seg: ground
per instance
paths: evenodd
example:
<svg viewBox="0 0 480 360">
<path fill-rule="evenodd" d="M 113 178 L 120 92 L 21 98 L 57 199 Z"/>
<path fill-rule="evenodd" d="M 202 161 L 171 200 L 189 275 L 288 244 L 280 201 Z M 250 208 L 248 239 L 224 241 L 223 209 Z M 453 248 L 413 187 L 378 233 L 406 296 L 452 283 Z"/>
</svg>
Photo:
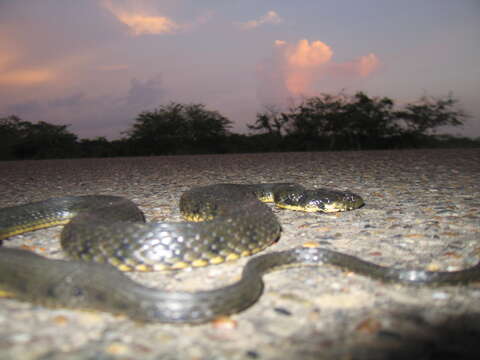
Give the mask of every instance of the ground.
<svg viewBox="0 0 480 360">
<path fill-rule="evenodd" d="M 297 182 L 309 188 L 327 187 L 359 193 L 365 200 L 366 206 L 358 210 L 339 214 L 316 214 L 274 209 L 282 224 L 283 231 L 280 241 L 265 251 L 282 250 L 310 242 L 387 266 L 455 270 L 474 265 L 480 258 L 480 149 L 444 150 L 288 153 L 235 155 L 188 156 L 0 162 L 0 207 L 71 194 L 116 194 L 132 199 L 144 210 L 149 221 L 181 221 L 177 202 L 182 192 L 193 186 L 217 183 Z M 48 309 L 10 299 L 0 299 L 0 359 L 9 359 L 352 359 L 459 359 L 475 358 L 477 341 L 480 334 L 480 283 L 439 288 L 386 285 L 374 280 L 328 266 L 293 268 L 267 274 L 265 293 L 257 303 L 245 311 L 223 320 L 198 326 L 135 323 L 129 319 L 104 313 L 93 313 L 63 309 Z M 179 289 L 192 291 L 217 287 L 236 280 L 247 258 L 235 262 L 188 271 L 130 275 L 142 283 L 170 290 Z M 60 227 L 20 235 L 4 242 L 4 246 L 20 246 L 53 258 L 63 258 L 58 242 Z"/>
</svg>

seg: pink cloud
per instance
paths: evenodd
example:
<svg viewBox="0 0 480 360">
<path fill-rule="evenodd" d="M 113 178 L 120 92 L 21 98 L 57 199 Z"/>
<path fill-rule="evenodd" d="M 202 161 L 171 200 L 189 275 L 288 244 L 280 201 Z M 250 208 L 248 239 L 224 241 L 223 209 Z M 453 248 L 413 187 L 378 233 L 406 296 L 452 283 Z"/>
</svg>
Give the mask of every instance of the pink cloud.
<svg viewBox="0 0 480 360">
<path fill-rule="evenodd" d="M 146 1 L 127 0 L 125 1 L 102 0 L 101 4 L 106 9 L 120 22 L 126 25 L 133 36 L 148 35 L 157 35 L 174 34 L 179 32 L 191 30 L 208 22 L 213 15 L 213 11 L 207 11 L 192 21 L 185 23 L 180 23 L 167 16 L 159 13 L 153 6 L 152 2 Z"/>
<path fill-rule="evenodd" d="M 53 80 L 54 76 L 53 72 L 48 69 L 18 69 L 20 70 L 15 70 L 3 72 L 0 73 L 0 86 L 29 86 L 46 83 Z"/>
<path fill-rule="evenodd" d="M 380 62 L 378 58 L 375 54 L 371 53 L 369 55 L 363 56 L 359 59 L 359 67 L 358 71 L 361 76 L 365 77 L 369 75 L 378 68 Z"/>
<path fill-rule="evenodd" d="M 372 73 L 379 67 L 380 63 L 378 58 L 375 54 L 371 53 L 365 56 L 362 56 L 352 61 L 343 63 L 331 64 L 329 71 L 330 74 L 336 76 L 353 76 L 368 77 Z"/>
<path fill-rule="evenodd" d="M 306 95 L 313 92 L 313 88 L 326 81 L 340 78 L 344 81 L 368 77 L 379 67 L 380 62 L 377 56 L 371 53 L 348 62 L 338 63 L 333 60 L 334 52 L 330 46 L 323 42 L 318 40 L 310 42 L 306 39 L 301 39 L 294 45 L 282 40 L 276 40 L 274 44 L 274 53 L 272 58 L 266 63 L 260 65 L 256 71 L 260 81 L 269 81 L 269 84 L 260 84 L 259 89 L 264 93 L 269 90 L 287 97 L 291 96 Z M 284 90 L 278 90 L 279 85 Z M 275 78 L 275 82 L 270 81 Z M 266 97 L 271 98 L 271 94 Z"/>
<path fill-rule="evenodd" d="M 330 61 L 334 53 L 328 45 L 320 41 L 313 41 L 310 45 L 307 39 L 299 40 L 298 45 L 290 46 L 284 42 L 285 50 L 285 56 L 287 61 L 291 68 L 297 69 L 301 68 L 316 67 L 326 63 Z"/>
<path fill-rule="evenodd" d="M 181 26 L 171 19 L 167 17 L 152 13 L 152 11 L 144 6 L 138 6 L 143 4 L 137 2 L 125 3 L 115 2 L 111 0 L 103 0 L 102 5 L 108 10 L 121 22 L 128 26 L 133 35 L 154 34 L 170 34 L 179 30 Z"/>
<path fill-rule="evenodd" d="M 0 86 L 14 86 L 18 87 L 33 86 L 49 82 L 55 78 L 55 72 L 53 69 L 43 66 L 17 66 L 17 64 L 21 59 L 20 51 L 16 50 L 13 50 L 13 46 L 9 48 L 8 44 L 0 39 L 2 43 L 3 52 L 0 52 Z"/>
</svg>

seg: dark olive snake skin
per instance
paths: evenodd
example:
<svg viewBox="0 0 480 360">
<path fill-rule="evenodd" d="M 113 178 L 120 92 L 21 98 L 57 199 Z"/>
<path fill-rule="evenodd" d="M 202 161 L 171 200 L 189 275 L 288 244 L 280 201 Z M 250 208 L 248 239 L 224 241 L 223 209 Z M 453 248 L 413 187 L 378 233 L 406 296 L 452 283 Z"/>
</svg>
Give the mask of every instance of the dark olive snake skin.
<svg viewBox="0 0 480 360">
<path fill-rule="evenodd" d="M 118 270 L 136 270 L 145 271 L 204 266 L 234 259 L 261 251 L 279 238 L 281 229 L 279 222 L 269 207 L 258 200 L 275 202 L 276 206 L 296 210 L 326 212 L 351 210 L 363 206 L 362 198 L 352 193 L 322 189 L 308 190 L 296 184 L 280 184 L 247 185 L 221 184 L 195 188 L 183 194 L 180 201 L 180 209 L 187 219 L 200 222 L 166 223 L 145 223 L 143 213 L 130 201 L 121 197 L 97 195 L 55 198 L 35 203 L 0 209 L 0 239 L 37 229 L 65 223 L 61 236 L 62 247 L 69 256 L 78 260 L 65 261 L 48 259 L 25 250 L 0 247 L 0 290 L 22 300 L 47 306 L 97 310 L 126 315 L 135 320 L 145 322 L 200 323 L 244 310 L 256 302 L 263 292 L 262 275 L 273 270 L 290 266 L 334 265 L 347 270 L 383 281 L 415 285 L 445 285 L 464 284 L 480 280 L 480 263 L 468 269 L 449 272 L 434 272 L 417 269 L 400 269 L 380 266 L 349 255 L 318 247 L 299 247 L 279 252 L 273 252 L 250 259 L 245 266 L 240 280 L 228 286 L 208 291 L 190 292 L 169 292 L 147 287 L 135 282 Z"/>
</svg>

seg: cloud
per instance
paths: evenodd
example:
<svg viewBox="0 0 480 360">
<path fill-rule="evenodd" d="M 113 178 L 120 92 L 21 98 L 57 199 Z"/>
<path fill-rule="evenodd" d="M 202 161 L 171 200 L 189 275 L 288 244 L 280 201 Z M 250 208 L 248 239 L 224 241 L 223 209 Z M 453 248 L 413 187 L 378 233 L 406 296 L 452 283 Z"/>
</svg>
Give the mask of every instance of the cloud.
<svg viewBox="0 0 480 360">
<path fill-rule="evenodd" d="M 320 41 L 313 41 L 310 45 L 307 39 L 300 40 L 296 46 L 288 46 L 285 50 L 285 56 L 289 65 L 293 68 L 303 68 L 319 66 L 329 61 L 333 55 L 333 52 L 329 46 Z"/>
<path fill-rule="evenodd" d="M 13 114 L 22 117 L 21 115 L 24 114 L 34 114 L 43 109 L 42 105 L 40 104 L 36 101 L 27 101 L 23 102 L 10 105 L 6 107 L 5 114 Z"/>
<path fill-rule="evenodd" d="M 128 26 L 133 35 L 156 34 L 171 34 L 180 30 L 184 27 L 168 17 L 153 13 L 153 11 L 146 8 L 146 3 L 138 2 L 121 2 L 109 0 L 103 0 L 102 5 L 108 10 L 121 22 Z"/>
<path fill-rule="evenodd" d="M 57 107 L 68 107 L 72 106 L 83 105 L 85 101 L 86 97 L 85 93 L 83 92 L 78 92 L 71 95 L 66 96 L 58 98 L 51 100 L 46 103 L 50 106 Z"/>
<path fill-rule="evenodd" d="M 0 86 L 29 86 L 41 84 L 53 80 L 54 74 L 51 70 L 45 69 L 24 69 L 20 70 L 15 70 L 0 72 Z"/>
<path fill-rule="evenodd" d="M 301 39 L 294 45 L 282 40 L 275 40 L 274 45 L 274 51 L 272 57 L 261 64 L 257 67 L 258 89 L 258 95 L 262 100 L 267 99 L 272 102 L 272 95 L 265 92 L 274 92 L 276 98 L 283 100 L 288 97 L 302 95 L 307 95 L 313 93 L 315 88 L 319 87 L 323 90 L 332 84 L 340 84 L 343 88 L 350 82 L 360 78 L 366 78 L 376 70 L 380 64 L 378 57 L 372 53 L 347 62 L 338 63 L 333 60 L 334 52 L 330 46 L 323 42 L 318 40 L 310 42 L 306 39 Z"/>
<path fill-rule="evenodd" d="M 128 26 L 132 35 L 136 36 L 145 35 L 156 35 L 173 34 L 182 31 L 190 30 L 195 27 L 206 23 L 211 19 L 213 12 L 208 10 L 191 22 L 183 23 L 179 23 L 171 18 L 159 13 L 153 6 L 152 2 L 139 0 L 126 0 L 122 1 L 116 0 L 102 0 L 101 5 L 109 11 L 122 23 Z"/>
<path fill-rule="evenodd" d="M 336 76 L 341 77 L 341 76 L 345 77 L 354 76 L 367 77 L 379 67 L 380 63 L 378 58 L 375 54 L 371 53 L 365 56 L 362 56 L 353 61 L 335 64 L 331 64 L 329 69 L 329 73 Z"/>
<path fill-rule="evenodd" d="M 39 39 L 32 39 L 30 43 L 21 41 L 15 42 L 14 39 L 8 39 L 0 37 L 0 86 L 4 88 L 0 90 L 0 95 L 4 98 L 12 95 L 12 90 L 24 91 L 25 89 L 34 90 L 44 89 L 49 86 L 59 86 L 64 81 L 72 78 L 72 68 L 78 73 L 79 69 L 92 61 L 93 56 L 87 52 L 78 52 L 71 50 L 68 54 L 59 50 L 58 52 L 51 51 L 46 55 L 40 51 L 36 51 L 35 47 Z M 7 92 L 5 87 L 11 88 Z"/>
<path fill-rule="evenodd" d="M 165 92 L 160 73 L 145 80 L 132 79 L 129 88 L 124 96 L 91 96 L 87 92 L 79 91 L 63 96 L 48 99 L 44 101 L 27 101 L 11 104 L 2 109 L 3 114 L 14 114 L 25 120 L 33 122 L 42 120 L 55 124 L 73 124 L 69 130 L 83 138 L 89 138 L 99 136 L 118 136 L 132 124 L 134 119 L 140 112 L 152 109 L 160 105 L 164 98 Z"/>
<path fill-rule="evenodd" d="M 253 29 L 262 25 L 267 24 L 278 24 L 282 22 L 283 22 L 283 20 L 275 11 L 271 10 L 264 15 L 258 19 L 245 22 L 242 22 L 238 24 L 242 29 L 247 30 Z"/>
<path fill-rule="evenodd" d="M 365 77 L 369 75 L 378 68 L 380 62 L 378 58 L 375 54 L 371 53 L 366 56 L 363 56 L 359 59 L 358 64 L 358 72 L 361 76 Z"/>
<path fill-rule="evenodd" d="M 0 38 L 0 86 L 19 86 L 21 87 L 41 84 L 51 80 L 54 78 L 54 72 L 46 67 L 30 66 L 25 66 L 20 68 L 16 65 L 20 60 L 19 52 L 4 38 Z"/>
<path fill-rule="evenodd" d="M 26 51 L 20 51 L 13 61 L 9 62 L 0 67 L 0 86 L 9 86 L 13 88 L 21 88 L 40 89 L 40 86 L 60 86 L 71 80 L 75 75 L 80 76 L 81 69 L 89 66 L 94 58 L 90 53 L 73 53 L 66 55 L 59 54 L 56 58 L 49 59 L 45 59 L 37 65 L 32 65 L 30 59 L 30 53 Z M 75 69 L 76 73 L 72 75 L 72 69 Z"/>
<path fill-rule="evenodd" d="M 164 95 L 163 83 L 161 74 L 157 74 L 152 77 L 142 82 L 142 81 L 135 78 L 131 80 L 130 85 L 127 96 L 123 99 L 126 105 L 130 108 L 139 109 L 137 111 L 146 110 L 146 108 L 158 105 L 160 100 Z"/>
</svg>

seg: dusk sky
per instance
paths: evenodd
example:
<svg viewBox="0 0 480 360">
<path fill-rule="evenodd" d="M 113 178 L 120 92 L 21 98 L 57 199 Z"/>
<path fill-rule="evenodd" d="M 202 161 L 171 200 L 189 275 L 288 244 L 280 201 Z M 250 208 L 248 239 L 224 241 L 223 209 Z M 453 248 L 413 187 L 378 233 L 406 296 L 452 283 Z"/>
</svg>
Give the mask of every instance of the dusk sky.
<svg viewBox="0 0 480 360">
<path fill-rule="evenodd" d="M 71 124 L 69 129 L 81 138 L 104 136 L 110 139 L 119 138 L 141 111 L 152 110 L 170 102 L 203 103 L 211 110 L 217 110 L 234 122 L 233 132 L 247 132 L 246 123 L 254 123 L 256 113 L 263 110 L 265 105 L 287 105 L 299 97 L 327 93 L 364 91 L 371 96 L 388 96 L 400 104 L 413 101 L 423 95 L 445 96 L 451 91 L 471 117 L 463 128 L 455 128 L 450 133 L 480 137 L 480 0 L 240 0 L 0 0 L 0 117 L 14 114 L 30 122 L 45 121 L 55 124 Z"/>
</svg>

